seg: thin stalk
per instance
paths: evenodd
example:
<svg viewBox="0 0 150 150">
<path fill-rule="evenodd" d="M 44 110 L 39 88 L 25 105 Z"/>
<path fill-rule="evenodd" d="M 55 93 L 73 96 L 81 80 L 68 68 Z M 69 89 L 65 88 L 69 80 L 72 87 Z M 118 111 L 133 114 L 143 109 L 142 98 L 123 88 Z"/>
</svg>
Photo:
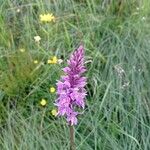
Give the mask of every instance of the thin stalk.
<svg viewBox="0 0 150 150">
<path fill-rule="evenodd" d="M 42 134 L 44 120 L 46 109 L 44 108 L 42 112 L 42 116 L 40 126 L 40 131 Z"/>
<path fill-rule="evenodd" d="M 75 150 L 75 146 L 74 137 L 74 127 L 70 125 L 69 124 L 70 132 L 70 150 Z"/>
</svg>

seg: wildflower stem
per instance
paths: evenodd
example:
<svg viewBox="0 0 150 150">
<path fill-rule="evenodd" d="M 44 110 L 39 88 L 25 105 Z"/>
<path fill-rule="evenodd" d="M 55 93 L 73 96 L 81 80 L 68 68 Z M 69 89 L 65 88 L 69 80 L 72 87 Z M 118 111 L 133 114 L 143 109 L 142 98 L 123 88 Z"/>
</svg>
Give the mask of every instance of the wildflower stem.
<svg viewBox="0 0 150 150">
<path fill-rule="evenodd" d="M 42 113 L 42 117 L 40 125 L 40 131 L 42 134 L 43 126 L 44 118 L 46 110 L 45 108 Z"/>
<path fill-rule="evenodd" d="M 74 127 L 70 125 L 69 124 L 70 132 L 70 150 L 75 150 L 74 136 Z"/>
</svg>

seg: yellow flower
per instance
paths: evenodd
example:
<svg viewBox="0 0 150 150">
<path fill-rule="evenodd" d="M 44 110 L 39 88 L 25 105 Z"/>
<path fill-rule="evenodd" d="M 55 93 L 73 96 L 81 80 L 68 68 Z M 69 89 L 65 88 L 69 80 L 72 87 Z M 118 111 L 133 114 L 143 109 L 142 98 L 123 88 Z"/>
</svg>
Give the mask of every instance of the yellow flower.
<svg viewBox="0 0 150 150">
<path fill-rule="evenodd" d="M 58 61 L 56 56 L 55 55 L 52 59 L 53 63 L 56 64 L 57 62 Z"/>
<path fill-rule="evenodd" d="M 34 64 L 37 64 L 39 62 L 36 60 L 34 60 Z"/>
<path fill-rule="evenodd" d="M 21 48 L 20 51 L 21 52 L 25 52 L 25 49 Z"/>
<path fill-rule="evenodd" d="M 49 14 L 44 14 L 42 15 L 41 13 L 40 17 L 40 21 L 45 22 L 51 22 L 51 21 L 55 22 L 55 16 L 54 18 L 53 14 L 51 14 L 47 13 Z"/>
<path fill-rule="evenodd" d="M 34 36 L 35 43 L 36 42 L 40 42 L 41 38 L 40 36 Z"/>
<path fill-rule="evenodd" d="M 51 87 L 50 90 L 51 93 L 54 93 L 56 91 L 54 87 Z"/>
<path fill-rule="evenodd" d="M 41 105 L 44 106 L 48 103 L 47 102 L 45 99 L 42 99 L 40 102 Z"/>
<path fill-rule="evenodd" d="M 54 62 L 52 60 L 48 60 L 47 62 L 48 64 L 52 64 Z"/>
<path fill-rule="evenodd" d="M 52 59 L 48 60 L 48 64 L 55 64 L 59 61 L 58 60 L 56 56 L 53 56 Z"/>
<path fill-rule="evenodd" d="M 56 117 L 57 115 L 57 110 L 55 109 L 54 108 L 51 112 L 52 115 Z"/>
</svg>

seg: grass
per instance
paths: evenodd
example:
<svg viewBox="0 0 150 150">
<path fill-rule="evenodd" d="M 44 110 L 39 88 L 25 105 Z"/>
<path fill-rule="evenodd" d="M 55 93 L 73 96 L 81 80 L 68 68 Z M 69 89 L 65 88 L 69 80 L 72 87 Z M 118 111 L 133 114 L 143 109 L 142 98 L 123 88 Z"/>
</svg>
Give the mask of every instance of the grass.
<svg viewBox="0 0 150 150">
<path fill-rule="evenodd" d="M 88 69 L 86 73 L 88 80 L 88 84 L 86 88 L 88 92 L 84 114 L 78 117 L 79 122 L 75 129 L 77 150 L 149 150 L 150 132 L 150 104 L 149 102 L 150 80 L 149 76 L 150 72 L 150 54 L 149 47 L 150 41 L 149 22 L 150 20 L 149 15 L 150 5 L 148 0 L 138 1 L 115 1 L 109 2 L 105 0 L 58 0 L 54 1 L 40 0 L 33 0 L 29 1 L 25 0 L 15 1 L 5 0 L 1 0 L 0 5 L 0 34 L 0 78 L 0 126 L 1 130 L 0 137 L 0 148 L 6 150 L 36 149 L 39 150 L 54 150 L 69 149 L 69 130 L 64 118 L 57 118 L 51 115 L 50 111 L 54 108 L 53 104 L 56 97 L 55 93 L 49 93 L 49 87 L 55 86 L 56 80 L 61 76 L 61 68 L 65 65 L 70 53 L 83 41 L 86 53 L 86 65 Z M 51 12 L 56 16 L 56 22 L 45 23 L 41 23 L 38 15 Z M 54 56 L 63 59 L 63 64 L 47 65 L 47 60 Z M 48 103 L 46 107 L 41 107 L 39 103 L 42 98 L 47 99 Z M 34 38 L 38 34 L 41 38 L 40 44 L 35 43 Z M 39 60 L 38 64 L 33 63 L 34 60 Z M 25 52 L 20 52 L 21 48 L 25 49 Z"/>
</svg>

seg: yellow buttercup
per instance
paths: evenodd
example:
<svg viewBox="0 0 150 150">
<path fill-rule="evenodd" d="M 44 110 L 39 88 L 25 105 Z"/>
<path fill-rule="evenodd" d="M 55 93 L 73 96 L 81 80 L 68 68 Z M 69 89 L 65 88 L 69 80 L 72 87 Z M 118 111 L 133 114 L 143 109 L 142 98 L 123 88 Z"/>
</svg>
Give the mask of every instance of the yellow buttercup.
<svg viewBox="0 0 150 150">
<path fill-rule="evenodd" d="M 51 93 L 53 93 L 57 90 L 53 87 L 51 87 L 50 90 Z"/>
<path fill-rule="evenodd" d="M 49 12 L 48 14 L 44 14 L 42 15 L 41 13 L 40 17 L 40 21 L 43 22 L 51 22 L 51 21 L 55 22 L 55 18 L 53 14 L 52 13 L 50 14 Z"/>
<path fill-rule="evenodd" d="M 44 106 L 47 104 L 47 101 L 44 99 L 42 99 L 40 103 L 43 107 Z"/>
<path fill-rule="evenodd" d="M 54 108 L 51 112 L 52 115 L 56 117 L 57 115 L 57 110 L 55 109 Z"/>
<path fill-rule="evenodd" d="M 52 59 L 48 60 L 48 62 L 46 63 L 51 64 L 57 64 L 58 60 L 56 56 L 53 56 Z"/>
</svg>

